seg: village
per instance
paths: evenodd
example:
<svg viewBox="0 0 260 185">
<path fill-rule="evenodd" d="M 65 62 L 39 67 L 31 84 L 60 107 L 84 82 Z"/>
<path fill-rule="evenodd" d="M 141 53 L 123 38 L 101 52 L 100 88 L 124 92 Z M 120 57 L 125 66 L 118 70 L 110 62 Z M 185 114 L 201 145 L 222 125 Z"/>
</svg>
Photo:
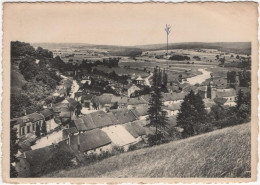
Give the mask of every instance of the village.
<svg viewBox="0 0 260 185">
<path fill-rule="evenodd" d="M 71 154 L 75 165 L 85 163 L 86 156 L 101 155 L 105 153 L 114 153 L 114 151 L 127 152 L 132 150 L 151 146 L 149 139 L 158 129 L 153 126 L 149 125 L 149 109 L 151 101 L 154 73 L 153 68 L 161 72 L 166 88 L 162 90 L 162 109 L 167 115 L 167 131 L 159 130 L 170 136 L 178 136 L 183 134 L 184 129 L 178 125 L 177 118 L 185 97 L 192 91 L 202 99 L 206 112 L 210 113 L 212 107 L 220 107 L 224 110 L 236 106 L 237 98 L 239 91 L 246 93 L 250 91 L 249 87 L 241 87 L 241 76 L 239 72 L 235 72 L 231 79 L 230 69 L 224 67 L 217 56 L 222 54 L 216 50 L 172 50 L 172 56 L 177 53 L 191 53 L 197 66 L 192 68 L 194 62 L 190 62 L 189 68 L 185 67 L 188 60 L 173 62 L 167 70 L 165 60 L 169 60 L 164 51 L 143 52 L 140 57 L 124 57 L 112 56 L 95 60 L 73 60 L 73 51 L 80 52 L 76 50 L 66 50 L 69 54 L 58 52 L 55 48 L 53 52 L 57 59 L 65 63 L 62 71 L 57 68 L 52 68 L 47 64 L 47 70 L 54 72 L 57 78 L 61 79 L 43 105 L 43 109 L 29 114 L 25 111 L 23 116 L 11 119 L 11 124 L 16 131 L 18 140 L 19 151 L 15 156 L 20 160 L 15 165 L 19 177 L 26 177 L 35 176 L 42 173 L 43 167 L 53 156 L 56 150 L 60 149 Z M 207 51 L 207 58 L 198 61 L 197 58 L 201 58 Z M 63 57 L 67 58 L 65 62 L 59 58 L 59 54 Z M 227 60 L 234 54 L 226 54 Z M 35 64 L 39 65 L 39 59 L 35 59 Z M 170 137 L 175 141 L 179 137 Z M 104 53 L 104 50 L 96 52 Z"/>
</svg>

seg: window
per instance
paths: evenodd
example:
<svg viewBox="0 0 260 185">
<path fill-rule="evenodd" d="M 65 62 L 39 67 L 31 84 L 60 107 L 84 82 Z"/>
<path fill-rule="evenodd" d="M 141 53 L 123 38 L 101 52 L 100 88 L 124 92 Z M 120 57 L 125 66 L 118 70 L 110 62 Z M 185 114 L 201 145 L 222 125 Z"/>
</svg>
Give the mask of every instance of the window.
<svg viewBox="0 0 260 185">
<path fill-rule="evenodd" d="M 32 130 L 35 131 L 35 124 L 32 124 Z"/>
<path fill-rule="evenodd" d="M 25 135 L 25 127 L 22 127 L 21 130 L 21 135 Z"/>
<path fill-rule="evenodd" d="M 30 133 L 30 126 L 31 125 L 27 126 L 27 133 Z"/>
</svg>

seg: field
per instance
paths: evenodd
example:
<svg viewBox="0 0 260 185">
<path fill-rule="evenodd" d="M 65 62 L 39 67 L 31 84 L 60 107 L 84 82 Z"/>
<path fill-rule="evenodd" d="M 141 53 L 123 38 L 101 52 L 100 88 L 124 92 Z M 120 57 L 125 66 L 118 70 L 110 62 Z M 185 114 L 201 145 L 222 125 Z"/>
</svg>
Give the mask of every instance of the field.
<svg viewBox="0 0 260 185">
<path fill-rule="evenodd" d="M 102 160 L 91 165 L 69 170 L 63 170 L 46 175 L 49 177 L 112 177 L 118 177 L 122 178 L 127 177 L 199 177 L 250 177 L 251 175 L 251 153 L 250 155 L 251 147 L 250 123 L 240 125 L 219 130 L 193 137 L 149 148 L 147 148 L 125 153 Z"/>
<path fill-rule="evenodd" d="M 136 76 L 140 76 L 139 75 L 144 78 L 148 76 L 149 76 L 149 74 L 141 69 L 141 68 L 136 69 L 132 68 L 133 69 L 128 69 L 121 67 L 115 67 L 109 68 L 105 66 L 100 66 L 102 65 L 95 67 L 95 68 L 99 70 L 107 73 L 111 73 L 112 71 L 116 71 L 114 72 L 121 76 L 122 75 L 130 75 L 135 74 Z"/>
</svg>

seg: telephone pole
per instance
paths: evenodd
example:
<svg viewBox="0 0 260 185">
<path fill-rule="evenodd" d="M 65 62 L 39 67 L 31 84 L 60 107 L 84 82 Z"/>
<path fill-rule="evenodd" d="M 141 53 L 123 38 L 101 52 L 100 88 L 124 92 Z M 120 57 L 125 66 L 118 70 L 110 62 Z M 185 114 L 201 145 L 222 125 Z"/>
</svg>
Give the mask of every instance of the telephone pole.
<svg viewBox="0 0 260 185">
<path fill-rule="evenodd" d="M 165 29 L 167 36 L 167 51 L 166 55 L 167 65 L 167 74 L 168 76 L 168 71 L 169 67 L 168 62 L 168 37 L 171 31 L 170 28 L 171 30 L 171 26 L 166 24 L 166 28 Z"/>
</svg>

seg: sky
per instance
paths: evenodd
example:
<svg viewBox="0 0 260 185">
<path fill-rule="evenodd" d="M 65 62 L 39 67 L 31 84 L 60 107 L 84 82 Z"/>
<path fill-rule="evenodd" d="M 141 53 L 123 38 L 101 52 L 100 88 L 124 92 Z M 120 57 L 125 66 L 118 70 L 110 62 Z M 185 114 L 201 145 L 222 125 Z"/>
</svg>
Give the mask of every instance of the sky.
<svg viewBox="0 0 260 185">
<path fill-rule="evenodd" d="M 64 3 L 57 4 L 51 3 L 6 3 L 4 6 L 4 35 L 6 34 L 10 40 L 17 40 L 27 42 L 80 43 L 114 45 L 123 45 L 127 46 L 153 44 L 166 43 L 166 38 L 165 25 L 169 23 L 172 27 L 169 39 L 169 43 L 188 42 L 236 42 L 251 41 L 257 35 L 257 8 L 256 3 L 171 3 L 147 3 L 137 4 L 131 3 L 126 4 L 114 3 L 76 3 L 72 4 Z"/>
</svg>

